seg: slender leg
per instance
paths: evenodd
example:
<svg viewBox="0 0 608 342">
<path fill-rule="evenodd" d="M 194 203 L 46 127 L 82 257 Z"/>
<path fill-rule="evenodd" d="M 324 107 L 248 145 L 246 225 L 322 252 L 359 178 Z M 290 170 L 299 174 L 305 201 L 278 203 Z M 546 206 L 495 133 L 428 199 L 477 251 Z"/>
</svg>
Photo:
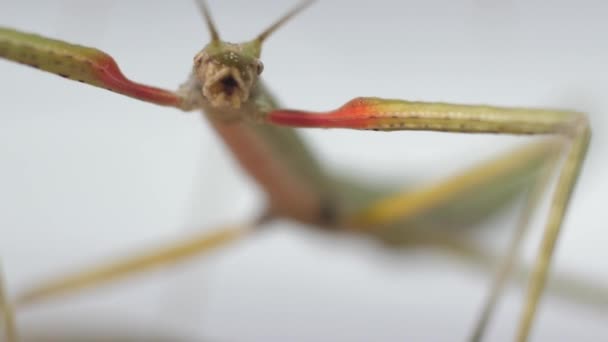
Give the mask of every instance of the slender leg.
<svg viewBox="0 0 608 342">
<path fill-rule="evenodd" d="M 120 259 L 114 262 L 101 264 L 95 267 L 89 267 L 80 272 L 50 280 L 36 287 L 23 292 L 18 296 L 15 302 L 16 307 L 20 308 L 46 299 L 98 286 L 122 278 L 164 266 L 169 266 L 236 241 L 255 231 L 252 225 L 243 225 L 239 226 L 229 226 L 218 229 L 210 233 L 205 233 L 190 237 L 186 240 L 159 247 L 153 250 L 147 250 L 133 256 Z"/>
<path fill-rule="evenodd" d="M 577 179 L 587 151 L 591 135 L 589 123 L 585 114 L 570 111 L 518 108 L 506 108 L 486 106 L 415 102 L 374 98 L 358 98 L 349 102 L 337 110 L 325 113 L 313 113 L 290 110 L 278 110 L 263 115 L 260 120 L 281 125 L 301 127 L 343 128 L 394 131 L 413 130 L 447 131 L 451 132 L 542 135 L 557 135 L 565 142 L 561 152 L 567 157 L 561 166 L 556 188 L 551 201 L 547 222 L 533 272 L 530 278 L 517 334 L 517 341 L 527 341 L 529 336 L 539 301 L 545 285 L 551 261 L 564 217 Z"/>
<path fill-rule="evenodd" d="M 516 338 L 520 341 L 526 341 L 529 336 L 533 321 L 547 277 L 551 260 L 553 255 L 563 219 L 582 165 L 583 160 L 587 151 L 590 137 L 590 130 L 586 123 L 577 128 L 578 134 L 574 139 L 561 170 L 555 192 L 552 201 L 547 224 L 534 270 L 531 276 L 526 298 L 526 303 L 520 321 L 520 327 Z"/>
<path fill-rule="evenodd" d="M 485 217 L 498 210 L 508 201 L 531 185 L 538 177 L 539 170 L 543 169 L 559 150 L 561 143 L 548 139 L 521 147 L 495 159 L 486 161 L 441 181 L 416 189 L 409 189 L 377 199 L 363 207 L 346 219 L 350 229 L 373 232 L 394 224 L 402 226 L 411 218 L 423 215 L 430 216 L 430 220 L 424 221 L 423 228 L 438 225 L 442 227 L 447 225 L 461 227 L 453 222 L 476 221 L 471 218 Z M 463 225 L 469 228 L 470 222 Z M 454 210 L 455 205 L 458 209 Z"/>
<path fill-rule="evenodd" d="M 15 320 L 14 310 L 12 305 L 10 302 L 6 291 L 3 273 L 0 268 L 0 314 L 2 318 L 0 322 L 0 340 L 5 337 L 7 342 L 17 342 L 17 332 Z"/>
<path fill-rule="evenodd" d="M 517 263 L 522 241 L 523 241 L 528 229 L 531 218 L 536 210 L 540 200 L 544 192 L 553 167 L 553 165 L 549 165 L 545 170 L 538 175 L 532 187 L 526 195 L 526 199 L 525 204 L 515 231 L 509 245 L 503 261 L 499 267 L 493 280 L 490 292 L 485 302 L 479 318 L 470 341 L 477 342 L 482 341 L 484 335 L 491 316 L 494 312 L 500 296 L 503 292 L 509 277 Z"/>
<path fill-rule="evenodd" d="M 434 248 L 448 256 L 452 260 L 456 258 L 489 272 L 495 270 L 497 264 L 504 263 L 504 259 L 470 241 L 454 236 L 443 234 L 425 232 L 418 234 L 412 234 L 410 247 Z M 608 288 L 595 283 L 582 280 L 574 274 L 558 272 L 553 272 L 548 281 L 547 290 L 550 294 L 555 295 L 579 305 L 584 305 L 603 313 L 608 312 Z M 512 270 L 513 275 L 510 279 L 519 283 L 524 283 L 530 276 L 533 270 L 521 264 L 515 264 Z"/>
<path fill-rule="evenodd" d="M 490 161 L 486 161 L 461 173 L 422 189 L 394 194 L 375 200 L 354 215 L 368 224 L 356 229 L 369 233 L 383 232 L 387 230 L 386 225 L 400 228 L 396 235 L 384 236 L 391 245 L 410 247 L 431 247 L 462 259 L 487 271 L 494 271 L 498 264 L 503 265 L 497 274 L 504 280 L 495 279 L 493 294 L 489 296 L 484 312 L 492 312 L 492 297 L 498 297 L 501 288 L 509 273 L 508 267 L 512 268 L 516 280 L 521 284 L 531 275 L 529 268 L 517 263 L 516 254 L 513 249 L 523 238 L 528 221 L 535 209 L 536 202 L 543 194 L 550 176 L 555 169 L 559 150 L 549 141 L 541 141 L 517 149 Z M 471 217 L 475 222 L 477 216 L 486 214 L 487 206 L 481 210 L 474 205 L 480 202 L 487 202 L 488 195 L 482 192 L 490 187 L 493 194 L 497 187 L 510 183 L 516 178 L 515 191 L 527 190 L 526 201 L 505 260 L 462 238 L 462 229 L 469 229 Z M 572 302 L 602 311 L 608 311 L 608 289 L 582 280 L 572 274 L 552 274 L 548 287 L 550 292 Z M 425 220 L 412 226 L 408 223 L 410 218 L 419 216 L 442 217 L 438 222 Z M 461 204 L 465 201 L 467 210 L 450 210 L 446 213 L 445 203 L 455 203 Z M 498 191 L 511 192 L 508 185 Z M 501 208 L 491 205 L 491 211 Z M 458 221 L 458 225 L 454 226 L 453 221 Z"/>
</svg>

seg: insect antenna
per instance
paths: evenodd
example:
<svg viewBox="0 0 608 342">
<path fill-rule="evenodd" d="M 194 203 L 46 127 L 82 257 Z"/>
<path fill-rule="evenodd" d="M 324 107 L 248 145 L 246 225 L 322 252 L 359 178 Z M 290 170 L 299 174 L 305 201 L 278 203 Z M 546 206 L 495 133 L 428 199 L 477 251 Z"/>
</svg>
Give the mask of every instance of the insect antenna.
<svg viewBox="0 0 608 342">
<path fill-rule="evenodd" d="M 259 33 L 258 37 L 255 39 L 261 43 L 270 35 L 293 17 L 298 14 L 312 4 L 316 0 L 305 0 L 288 12 L 282 17 L 269 27 L 260 34 Z"/>
<path fill-rule="evenodd" d="M 220 37 L 212 17 L 205 0 L 197 0 L 196 2 L 199 8 L 203 15 L 208 28 L 209 32 L 210 33 L 212 42 L 218 42 L 220 41 Z"/>
</svg>

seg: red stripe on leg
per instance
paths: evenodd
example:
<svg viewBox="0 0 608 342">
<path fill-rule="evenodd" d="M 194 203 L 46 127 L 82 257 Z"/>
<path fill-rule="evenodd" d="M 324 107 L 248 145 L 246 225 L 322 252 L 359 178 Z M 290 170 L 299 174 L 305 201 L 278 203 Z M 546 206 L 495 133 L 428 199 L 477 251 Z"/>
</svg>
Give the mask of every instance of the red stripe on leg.
<svg viewBox="0 0 608 342">
<path fill-rule="evenodd" d="M 99 78 L 103 85 L 111 90 L 136 98 L 162 105 L 173 106 L 179 106 L 182 99 L 173 92 L 158 88 L 144 85 L 134 82 L 126 78 L 113 58 L 105 53 L 95 58 L 95 62 L 94 66 Z"/>
<path fill-rule="evenodd" d="M 272 123 L 280 125 L 298 127 L 338 128 L 356 128 L 361 129 L 368 128 L 371 122 L 375 120 L 374 113 L 377 113 L 379 108 L 373 100 L 364 98 L 358 98 L 350 101 L 338 109 L 330 112 L 309 112 L 293 110 L 277 110 L 269 113 L 267 120 Z"/>
</svg>

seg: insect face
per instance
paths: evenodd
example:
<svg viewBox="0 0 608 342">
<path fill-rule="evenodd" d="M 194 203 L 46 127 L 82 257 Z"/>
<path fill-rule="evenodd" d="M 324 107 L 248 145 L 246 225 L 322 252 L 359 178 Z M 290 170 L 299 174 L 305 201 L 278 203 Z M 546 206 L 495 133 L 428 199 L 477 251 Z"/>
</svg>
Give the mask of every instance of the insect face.
<svg viewBox="0 0 608 342">
<path fill-rule="evenodd" d="M 194 70 L 197 78 L 201 85 L 202 94 L 214 107 L 239 109 L 249 98 L 253 88 L 263 68 L 256 51 L 251 51 L 249 44 L 235 44 L 220 42 L 212 42 L 194 57 Z"/>
</svg>

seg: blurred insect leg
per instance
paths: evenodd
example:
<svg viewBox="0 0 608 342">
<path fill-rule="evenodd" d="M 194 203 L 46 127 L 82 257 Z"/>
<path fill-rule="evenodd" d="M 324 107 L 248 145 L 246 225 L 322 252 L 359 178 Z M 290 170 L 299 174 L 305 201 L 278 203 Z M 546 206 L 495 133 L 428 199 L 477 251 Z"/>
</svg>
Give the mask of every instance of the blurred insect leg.
<svg viewBox="0 0 608 342">
<path fill-rule="evenodd" d="M 255 231 L 255 224 L 247 225 L 228 226 L 217 229 L 210 233 L 206 232 L 186 239 L 153 249 L 144 251 L 131 257 L 126 257 L 110 263 L 104 263 L 98 266 L 85 268 L 85 270 L 47 281 L 18 295 L 15 304 L 18 309 L 47 299 L 95 287 L 123 278 L 162 267 L 167 267 L 187 260 L 239 240 Z"/>
<path fill-rule="evenodd" d="M 416 190 L 397 193 L 377 200 L 347 219 L 347 225 L 351 226 L 360 231 L 371 231 L 381 229 L 385 226 L 397 223 L 405 219 L 427 214 L 445 216 L 445 208 L 456 204 L 461 206 L 465 205 L 467 210 L 458 210 L 457 215 L 449 214 L 456 219 L 460 219 L 465 216 L 474 216 L 487 215 L 486 210 L 496 210 L 505 203 L 500 202 L 494 207 L 484 207 L 481 213 L 476 208 L 477 204 L 487 202 L 487 197 L 494 197 L 501 192 L 508 192 L 510 187 L 516 186 L 520 189 L 524 189 L 522 179 L 530 179 L 554 156 L 562 145 L 558 140 L 546 139 L 518 148 L 499 157 L 482 163 L 439 182 Z"/>
<path fill-rule="evenodd" d="M 522 243 L 529 229 L 530 221 L 536 210 L 544 192 L 546 191 L 548 181 L 555 166 L 555 162 L 549 164 L 536 176 L 533 185 L 527 192 L 523 211 L 521 212 L 517 226 L 506 252 L 505 257 L 498 269 L 493 279 L 489 294 L 484 304 L 479 318 L 477 322 L 470 341 L 478 342 L 482 340 L 491 317 L 504 290 L 510 275 L 517 264 L 519 257 Z"/>
<path fill-rule="evenodd" d="M 310 112 L 293 110 L 279 110 L 268 113 L 263 119 L 274 124 L 297 127 L 310 127 L 368 129 L 388 131 L 424 130 L 468 133 L 495 133 L 504 134 L 551 135 L 561 137 L 567 144 L 561 148 L 566 157 L 560 168 L 560 173 L 552 199 L 542 241 L 536 259 L 534 270 L 530 278 L 524 305 L 520 318 L 517 336 L 517 341 L 527 341 L 530 334 L 533 322 L 547 279 L 551 262 L 567 209 L 589 146 L 591 130 L 588 118 L 584 113 L 549 109 L 517 108 L 498 107 L 481 105 L 462 105 L 445 103 L 415 102 L 393 99 L 371 98 L 356 98 L 335 110 L 314 115 Z"/>
<path fill-rule="evenodd" d="M 12 305 L 9 300 L 5 285 L 4 276 L 1 268 L 0 270 L 0 314 L 2 318 L 0 322 L 0 339 L 5 338 L 9 342 L 17 342 L 17 333 L 14 310 Z"/>
<path fill-rule="evenodd" d="M 448 236 L 444 234 L 430 233 L 411 235 L 412 247 L 436 248 L 439 252 L 448 253 L 451 261 L 456 257 L 468 263 L 479 267 L 485 270 L 490 271 L 494 270 L 497 263 L 503 260 L 498 256 L 482 248 L 470 241 L 466 241 L 455 236 Z M 573 274 L 562 272 L 553 272 L 550 277 L 546 287 L 547 292 L 568 300 L 572 302 L 596 309 L 601 312 L 608 312 L 608 287 L 600 285 L 593 281 L 585 281 Z M 513 275 L 510 279 L 522 284 L 525 283 L 532 273 L 531 268 L 518 263 L 513 270 Z"/>
</svg>

